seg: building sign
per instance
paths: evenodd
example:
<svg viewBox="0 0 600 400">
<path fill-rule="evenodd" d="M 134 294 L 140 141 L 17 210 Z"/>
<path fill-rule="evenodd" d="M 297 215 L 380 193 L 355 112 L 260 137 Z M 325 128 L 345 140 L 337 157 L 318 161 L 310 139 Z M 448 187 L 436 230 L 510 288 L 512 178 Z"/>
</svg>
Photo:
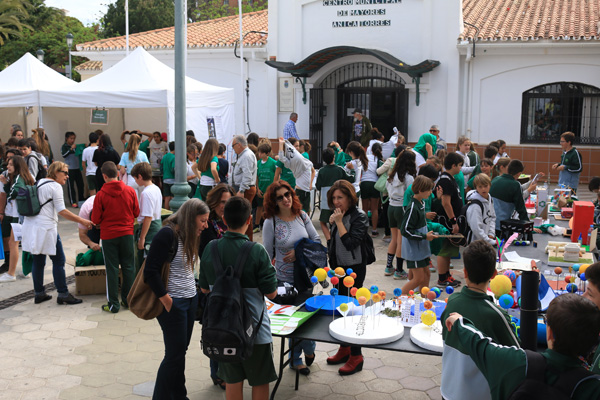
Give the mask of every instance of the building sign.
<svg viewBox="0 0 600 400">
<path fill-rule="evenodd" d="M 92 109 L 91 112 L 91 117 L 90 124 L 103 125 L 108 125 L 109 111 L 110 110 L 105 109 L 99 110 L 101 109 Z"/>
<path fill-rule="evenodd" d="M 279 112 L 294 112 L 294 98 L 293 77 L 279 77 Z"/>
<path fill-rule="evenodd" d="M 337 11 L 337 18 L 372 16 L 385 16 L 387 12 L 385 8 L 375 9 L 356 8 L 352 6 L 399 4 L 400 4 L 402 0 L 322 0 L 323 6 L 340 6 L 351 7 L 348 9 L 342 9 Z M 391 26 L 391 20 L 389 19 L 361 20 L 343 20 L 332 21 L 332 28 L 361 27 L 380 27 Z"/>
</svg>

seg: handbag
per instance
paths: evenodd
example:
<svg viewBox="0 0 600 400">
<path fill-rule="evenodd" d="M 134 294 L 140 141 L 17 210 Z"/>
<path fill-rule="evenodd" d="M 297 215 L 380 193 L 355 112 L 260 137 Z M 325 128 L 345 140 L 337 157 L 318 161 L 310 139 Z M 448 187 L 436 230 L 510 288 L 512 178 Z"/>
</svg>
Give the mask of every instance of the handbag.
<svg viewBox="0 0 600 400">
<path fill-rule="evenodd" d="M 389 176 L 387 171 L 380 175 L 377 181 L 374 186 L 376 190 L 378 190 L 381 194 L 382 199 L 382 203 L 385 204 L 389 199 L 386 186 Z M 390 170 L 393 170 L 395 162 L 395 158 L 393 158 L 391 163 Z"/>
<path fill-rule="evenodd" d="M 144 272 L 146 260 L 145 259 L 139 271 L 127 297 L 127 301 L 131 312 L 139 318 L 146 320 L 154 319 L 162 313 L 164 309 L 163 305 L 147 283 L 144 280 Z M 166 288 L 170 271 L 170 262 L 165 262 L 161 271 L 161 279 Z"/>
<path fill-rule="evenodd" d="M 127 297 L 127 301 L 129 306 L 130 311 L 140 319 L 148 320 L 153 319 L 160 315 L 164 311 L 164 306 L 149 286 L 145 281 L 144 276 L 145 265 L 147 260 L 144 260 Z M 170 272 L 170 266 L 172 261 L 176 254 L 178 246 L 178 241 L 177 234 L 173 231 L 173 242 L 170 249 L 168 259 L 169 261 L 164 263 L 161 272 L 161 279 L 166 289 Z"/>
</svg>

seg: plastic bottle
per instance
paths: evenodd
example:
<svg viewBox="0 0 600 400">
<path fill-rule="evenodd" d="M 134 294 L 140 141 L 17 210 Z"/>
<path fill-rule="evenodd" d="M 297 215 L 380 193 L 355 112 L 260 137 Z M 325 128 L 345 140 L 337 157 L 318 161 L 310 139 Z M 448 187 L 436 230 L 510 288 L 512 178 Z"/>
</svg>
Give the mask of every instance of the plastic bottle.
<svg viewBox="0 0 600 400">
<path fill-rule="evenodd" d="M 594 229 L 594 225 L 592 224 L 589 229 L 588 231 L 587 238 L 587 245 L 590 246 L 591 246 L 591 236 Z"/>
<path fill-rule="evenodd" d="M 580 233 L 578 238 L 578 242 L 579 246 L 582 246 L 582 234 Z"/>
</svg>

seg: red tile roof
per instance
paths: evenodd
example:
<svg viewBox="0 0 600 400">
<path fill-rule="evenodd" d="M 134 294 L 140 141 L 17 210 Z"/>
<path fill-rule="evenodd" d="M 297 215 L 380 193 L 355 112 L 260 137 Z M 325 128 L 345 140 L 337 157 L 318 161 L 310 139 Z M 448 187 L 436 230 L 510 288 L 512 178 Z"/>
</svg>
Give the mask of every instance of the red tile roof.
<svg viewBox="0 0 600 400">
<path fill-rule="evenodd" d="M 600 2 L 596 0 L 463 0 L 463 13 L 464 21 L 477 26 L 480 30 L 478 38 L 484 41 L 522 41 L 543 39 L 558 40 L 600 40 Z M 472 39 L 477 31 L 472 27 L 465 25 L 465 30 L 459 39 Z"/>
<path fill-rule="evenodd" d="M 74 70 L 79 71 L 102 71 L 103 67 L 103 62 L 101 61 L 87 61 L 75 67 L 74 66 Z"/>
<path fill-rule="evenodd" d="M 239 17 L 237 15 L 188 24 L 188 48 L 213 48 L 232 47 L 239 38 Z M 142 47 L 146 49 L 169 49 L 174 47 L 174 27 L 169 27 L 129 35 L 130 48 Z M 125 49 L 125 36 L 103 39 L 76 45 L 78 51 L 109 50 L 120 50 Z M 254 12 L 243 14 L 243 32 L 256 31 L 268 32 L 268 9 Z M 244 40 L 244 46 L 255 47 L 265 46 L 268 36 L 253 33 L 247 35 Z"/>
</svg>

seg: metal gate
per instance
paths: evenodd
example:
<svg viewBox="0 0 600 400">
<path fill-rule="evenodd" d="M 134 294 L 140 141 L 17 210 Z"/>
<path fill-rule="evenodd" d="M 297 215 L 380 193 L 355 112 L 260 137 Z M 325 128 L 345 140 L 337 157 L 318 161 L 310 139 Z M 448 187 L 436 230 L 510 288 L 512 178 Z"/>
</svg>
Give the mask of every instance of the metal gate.
<svg viewBox="0 0 600 400">
<path fill-rule="evenodd" d="M 311 150 L 310 158 L 317 169 L 322 165 L 323 137 L 323 90 L 319 88 L 310 90 L 310 104 L 309 139 L 312 147 Z"/>
</svg>

